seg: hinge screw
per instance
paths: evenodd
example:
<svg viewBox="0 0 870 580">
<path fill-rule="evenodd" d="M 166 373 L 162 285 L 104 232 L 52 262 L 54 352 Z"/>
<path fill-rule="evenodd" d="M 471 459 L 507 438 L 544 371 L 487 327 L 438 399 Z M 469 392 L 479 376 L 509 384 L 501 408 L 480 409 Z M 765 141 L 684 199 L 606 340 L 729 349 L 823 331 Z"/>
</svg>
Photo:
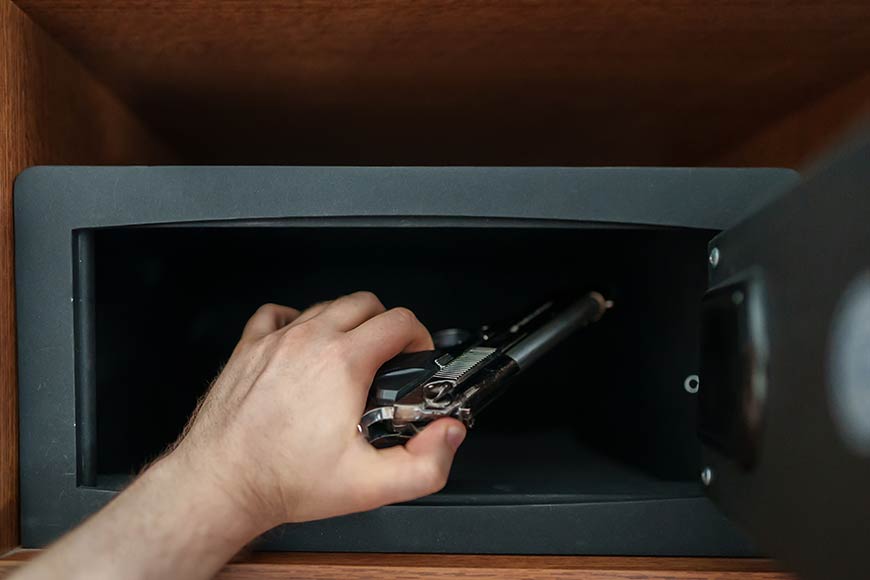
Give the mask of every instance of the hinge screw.
<svg viewBox="0 0 870 580">
<path fill-rule="evenodd" d="M 705 487 L 709 487 L 713 480 L 713 471 L 711 467 L 704 467 L 701 472 L 701 481 Z"/>
<path fill-rule="evenodd" d="M 718 248 L 714 247 L 710 251 L 708 259 L 710 265 L 714 268 L 718 266 L 720 259 L 720 252 Z"/>
</svg>

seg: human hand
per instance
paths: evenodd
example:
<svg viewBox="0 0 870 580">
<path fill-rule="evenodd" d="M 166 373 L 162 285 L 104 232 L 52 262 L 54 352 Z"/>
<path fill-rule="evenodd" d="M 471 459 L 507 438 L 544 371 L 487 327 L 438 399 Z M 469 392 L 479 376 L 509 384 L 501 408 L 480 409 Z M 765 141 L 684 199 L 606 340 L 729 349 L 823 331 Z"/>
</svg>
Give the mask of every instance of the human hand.
<svg viewBox="0 0 870 580">
<path fill-rule="evenodd" d="M 175 447 L 148 469 L 108 505 L 17 573 L 20 578 L 186 578 L 191 580 L 211 578 L 235 551 L 259 534 L 280 523 L 304 521 L 371 509 L 385 504 L 406 501 L 438 490 L 445 484 L 455 452 L 466 434 L 463 424 L 453 418 L 434 421 L 404 446 L 377 451 L 366 441 L 357 428 L 374 374 L 385 361 L 400 353 L 433 348 L 430 335 L 408 309 L 386 310 L 374 294 L 359 292 L 301 312 L 284 306 L 265 305 L 250 319 L 228 363 L 212 385 Z"/>
<path fill-rule="evenodd" d="M 169 464 L 177 477 L 192 477 L 202 482 L 206 493 L 222 494 L 252 524 L 254 535 L 283 522 L 299 522 L 372 509 L 390 503 L 406 501 L 435 492 L 444 487 L 455 452 L 465 436 L 465 427 L 456 419 L 442 419 L 432 423 L 404 446 L 380 450 L 373 448 L 359 432 L 357 427 L 374 374 L 383 363 L 400 353 L 434 348 L 428 331 L 407 308 L 386 309 L 372 293 L 360 292 L 313 306 L 304 312 L 271 303 L 262 307 L 251 317 L 233 354 L 207 394 L 177 445 L 160 463 Z"/>
</svg>

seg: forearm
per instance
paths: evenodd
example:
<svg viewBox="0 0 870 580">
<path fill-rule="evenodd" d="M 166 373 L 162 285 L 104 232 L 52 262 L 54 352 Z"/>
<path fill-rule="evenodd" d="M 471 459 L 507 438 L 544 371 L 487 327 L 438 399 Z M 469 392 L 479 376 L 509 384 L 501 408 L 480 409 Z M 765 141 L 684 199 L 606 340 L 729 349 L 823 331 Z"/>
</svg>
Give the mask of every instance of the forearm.
<svg viewBox="0 0 870 580">
<path fill-rule="evenodd" d="M 18 579 L 54 577 L 99 579 L 120 577 L 140 579 L 169 577 L 189 579 L 210 578 L 244 545 L 263 530 L 211 481 L 192 481 L 174 458 L 162 460 L 154 465 L 104 509 L 49 549 L 29 566 L 19 571 Z"/>
<path fill-rule="evenodd" d="M 381 450 L 373 448 L 358 431 L 372 379 L 380 366 L 399 353 L 435 348 L 427 330 L 408 309 L 387 310 L 373 294 L 360 292 L 302 311 L 275 305 L 263 305 L 249 321 L 229 361 L 214 383 L 173 451 L 155 464 L 109 505 L 20 571 L 18 578 L 179 578 L 189 580 L 212 577 L 228 559 L 254 537 L 279 523 L 307 521 L 373 509 L 391 503 L 407 501 L 443 488 L 454 455 L 466 431 L 456 419 L 444 418 L 429 425 L 404 446 Z"/>
</svg>

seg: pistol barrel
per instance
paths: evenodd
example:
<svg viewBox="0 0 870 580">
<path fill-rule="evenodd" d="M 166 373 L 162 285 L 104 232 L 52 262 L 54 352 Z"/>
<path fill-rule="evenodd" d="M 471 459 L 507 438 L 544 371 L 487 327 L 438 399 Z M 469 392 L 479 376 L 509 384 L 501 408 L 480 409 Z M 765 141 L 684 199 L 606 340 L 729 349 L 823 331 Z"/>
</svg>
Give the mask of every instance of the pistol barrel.
<svg viewBox="0 0 870 580">
<path fill-rule="evenodd" d="M 567 308 L 556 317 L 548 321 L 514 346 L 507 350 L 505 354 L 516 362 L 520 371 L 529 366 L 575 331 L 599 319 L 610 305 L 599 292 L 590 292 Z"/>
</svg>

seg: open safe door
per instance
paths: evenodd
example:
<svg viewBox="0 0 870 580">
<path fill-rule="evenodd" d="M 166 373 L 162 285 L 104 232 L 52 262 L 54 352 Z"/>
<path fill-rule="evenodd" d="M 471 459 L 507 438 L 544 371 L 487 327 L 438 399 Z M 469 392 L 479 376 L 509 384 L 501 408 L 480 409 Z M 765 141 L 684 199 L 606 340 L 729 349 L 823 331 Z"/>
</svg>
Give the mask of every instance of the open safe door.
<svg viewBox="0 0 870 580">
<path fill-rule="evenodd" d="M 848 149 L 799 186 L 747 220 L 715 237 L 709 247 L 710 289 L 704 298 L 700 403 L 700 434 L 705 444 L 705 465 L 701 477 L 712 499 L 765 549 L 807 578 L 868 578 L 870 571 L 870 269 L 870 138 Z"/>
</svg>

